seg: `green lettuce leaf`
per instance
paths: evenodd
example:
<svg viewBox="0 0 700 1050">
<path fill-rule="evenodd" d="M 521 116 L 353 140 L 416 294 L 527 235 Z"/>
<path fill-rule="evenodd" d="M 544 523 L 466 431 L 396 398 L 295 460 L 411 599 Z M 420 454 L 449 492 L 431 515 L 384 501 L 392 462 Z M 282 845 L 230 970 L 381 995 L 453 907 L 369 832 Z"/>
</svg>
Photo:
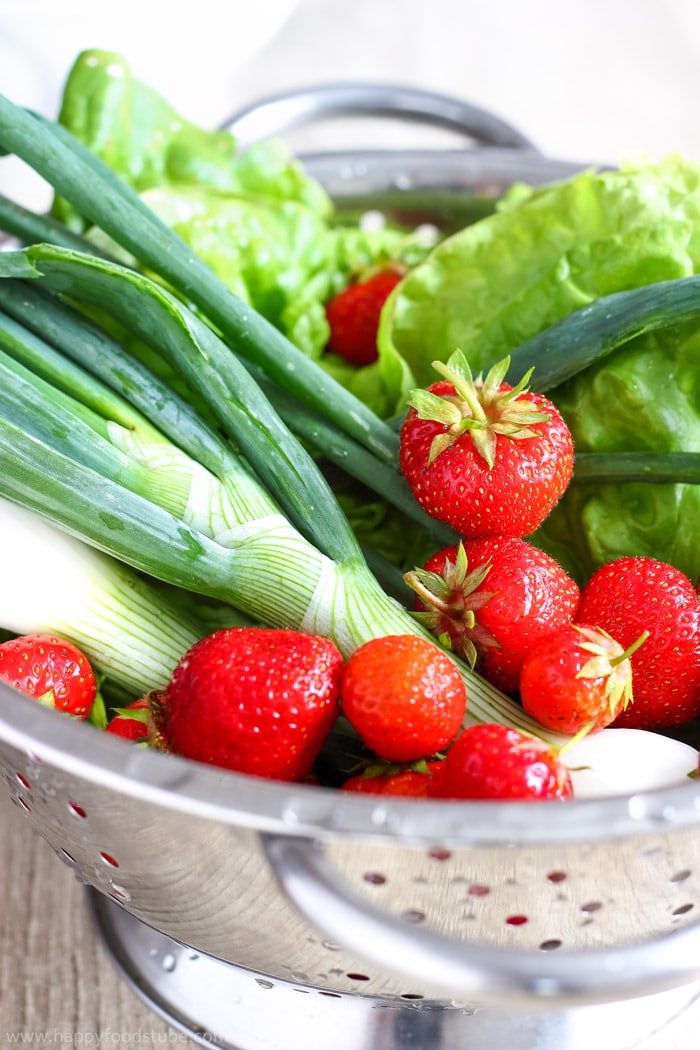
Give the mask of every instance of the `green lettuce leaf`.
<svg viewBox="0 0 700 1050">
<path fill-rule="evenodd" d="M 307 174 L 280 140 L 270 139 L 239 153 L 236 139 L 229 132 L 203 129 L 185 119 L 159 94 L 133 76 L 123 55 L 93 48 L 80 53 L 70 71 L 64 87 L 58 121 L 138 192 L 162 186 L 194 186 L 220 193 L 259 197 L 274 201 L 294 201 L 328 217 L 332 211 L 331 201 L 319 183 Z M 86 224 L 68 203 L 57 197 L 52 209 L 55 216 L 74 229 L 83 230 Z"/>
</svg>

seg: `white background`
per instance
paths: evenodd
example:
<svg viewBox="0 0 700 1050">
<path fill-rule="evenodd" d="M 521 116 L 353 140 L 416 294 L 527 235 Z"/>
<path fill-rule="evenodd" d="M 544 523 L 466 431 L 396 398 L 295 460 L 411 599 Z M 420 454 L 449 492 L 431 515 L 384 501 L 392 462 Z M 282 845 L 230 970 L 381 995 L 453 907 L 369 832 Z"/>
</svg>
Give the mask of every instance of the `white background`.
<svg viewBox="0 0 700 1050">
<path fill-rule="evenodd" d="M 114 5 L 94 0 L 0 0 L 0 90 L 14 100 L 55 117 L 62 83 L 75 55 L 83 48 L 95 46 L 123 53 L 140 76 L 163 92 L 185 117 L 213 127 L 250 100 L 299 86 L 357 80 L 409 84 L 453 94 L 488 109 L 518 127 L 547 155 L 583 162 L 610 163 L 680 152 L 700 162 L 700 122 L 697 116 L 700 80 L 700 5 L 693 0 L 590 0 L 576 5 L 560 0 L 247 0 L 204 0 L 180 5 L 158 0 L 126 0 Z M 25 170 L 19 175 L 13 161 L 0 161 L 0 189 L 23 203 L 34 203 L 35 188 Z"/>
</svg>

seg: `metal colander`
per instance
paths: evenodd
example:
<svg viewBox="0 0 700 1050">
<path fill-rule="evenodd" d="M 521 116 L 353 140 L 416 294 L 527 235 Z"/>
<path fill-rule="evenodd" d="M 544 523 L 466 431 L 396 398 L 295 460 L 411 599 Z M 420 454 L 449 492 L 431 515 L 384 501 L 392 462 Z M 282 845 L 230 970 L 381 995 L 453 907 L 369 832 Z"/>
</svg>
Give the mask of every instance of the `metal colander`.
<svg viewBox="0 0 700 1050">
<path fill-rule="evenodd" d="M 591 1045 L 593 1028 L 584 1026 L 580 1043 L 560 1019 L 598 1009 L 609 1034 L 608 1007 L 637 999 L 626 1019 L 625 1037 L 639 1036 L 690 1001 L 700 980 L 700 788 L 695 782 L 639 795 L 564 803 L 455 803 L 345 795 L 327 788 L 269 782 L 223 772 L 165 754 L 139 749 L 75 723 L 0 684 L 0 771 L 9 792 L 35 829 L 95 892 L 95 912 L 123 958 L 143 944 L 147 966 L 168 970 L 164 960 L 206 960 L 208 988 L 228 988 L 239 1019 L 245 1000 L 252 1004 L 257 1032 L 270 1013 L 259 1001 L 262 988 L 284 989 L 291 1026 L 259 1043 L 250 1033 L 234 1043 L 243 1050 L 329 1050 L 449 1050 L 472 1046 L 490 1050 L 502 1037 L 512 1050 L 545 1046 L 558 1049 Z M 431 198 L 439 201 L 440 220 L 462 221 L 465 206 L 484 209 L 513 181 L 546 182 L 578 167 L 545 160 L 515 131 L 510 142 L 502 122 L 495 121 L 495 146 L 481 121 L 474 137 L 487 145 L 460 150 L 305 156 L 305 160 L 345 207 L 367 202 L 429 220 Z M 192 980 L 178 986 L 166 1013 L 196 1037 L 199 1030 L 176 1004 L 191 994 Z M 218 990 L 209 1010 L 227 1011 L 227 992 Z M 143 971 L 135 984 L 149 987 L 156 1008 L 165 1009 Z M 343 1024 L 330 1039 L 326 1027 L 342 1008 Z M 639 1004 L 640 999 L 662 1009 L 650 1019 Z M 376 88 L 355 89 L 366 102 Z M 307 993 L 303 1009 L 291 991 Z M 474 1016 L 487 1019 L 475 1036 Z M 219 1045 L 235 1046 L 220 1034 Z"/>
</svg>

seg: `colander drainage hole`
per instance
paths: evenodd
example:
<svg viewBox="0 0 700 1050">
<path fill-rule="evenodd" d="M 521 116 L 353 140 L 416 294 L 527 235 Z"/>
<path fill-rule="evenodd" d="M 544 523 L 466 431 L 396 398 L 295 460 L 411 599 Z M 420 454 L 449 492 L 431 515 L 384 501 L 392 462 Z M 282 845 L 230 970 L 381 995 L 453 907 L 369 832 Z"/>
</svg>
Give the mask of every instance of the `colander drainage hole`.
<svg viewBox="0 0 700 1050">
<path fill-rule="evenodd" d="M 25 799 L 21 795 L 17 794 L 18 795 L 13 796 L 16 805 L 28 813 L 31 813 L 31 808 Z"/>
<path fill-rule="evenodd" d="M 76 817 L 80 819 L 86 819 L 87 815 L 86 811 L 79 805 L 73 801 L 68 801 L 68 807 L 69 811 Z"/>
<path fill-rule="evenodd" d="M 450 859 L 452 855 L 451 851 L 440 847 L 433 847 L 428 852 L 429 858 L 439 861 L 446 861 Z"/>
<path fill-rule="evenodd" d="M 115 868 L 121 867 L 120 866 L 119 862 L 113 857 L 109 854 L 105 852 L 100 852 L 100 858 L 107 866 Z"/>
<path fill-rule="evenodd" d="M 540 951 L 552 951 L 560 948 L 562 944 L 561 940 L 557 939 L 551 939 L 542 942 L 539 946 Z"/>
<path fill-rule="evenodd" d="M 385 875 L 377 872 L 366 872 L 363 877 L 366 882 L 372 885 L 383 885 L 387 880 Z"/>
<path fill-rule="evenodd" d="M 369 976 L 361 973 L 350 972 L 345 975 L 348 979 L 361 982 L 370 980 Z"/>
<path fill-rule="evenodd" d="M 559 883 L 567 879 L 567 874 L 562 871 L 554 871 L 547 874 L 547 880 L 555 884 Z"/>
<path fill-rule="evenodd" d="M 468 887 L 467 892 L 469 896 L 478 897 L 483 897 L 489 895 L 491 891 L 490 887 L 482 884 L 473 884 Z"/>
<path fill-rule="evenodd" d="M 694 906 L 693 903 L 686 903 L 674 909 L 671 913 L 675 916 L 685 914 L 692 910 Z"/>
<path fill-rule="evenodd" d="M 513 926 L 518 926 L 523 925 L 528 922 L 528 917 L 524 915 L 518 914 L 509 916 L 505 920 L 506 924 Z"/>
<path fill-rule="evenodd" d="M 16 779 L 20 786 L 27 790 L 31 790 L 31 785 L 29 781 L 19 772 L 15 772 Z"/>
<path fill-rule="evenodd" d="M 119 885 L 113 883 L 109 894 L 110 898 L 120 905 L 123 905 L 131 901 L 131 895 L 127 889 Z"/>
<path fill-rule="evenodd" d="M 588 914 L 595 912 L 599 910 L 603 907 L 602 902 L 598 901 L 591 901 L 582 905 L 580 910 L 584 913 Z"/>
<path fill-rule="evenodd" d="M 682 882 L 691 876 L 692 872 L 688 869 L 684 869 L 672 875 L 669 881 L 673 884 L 677 884 Z"/>
</svg>

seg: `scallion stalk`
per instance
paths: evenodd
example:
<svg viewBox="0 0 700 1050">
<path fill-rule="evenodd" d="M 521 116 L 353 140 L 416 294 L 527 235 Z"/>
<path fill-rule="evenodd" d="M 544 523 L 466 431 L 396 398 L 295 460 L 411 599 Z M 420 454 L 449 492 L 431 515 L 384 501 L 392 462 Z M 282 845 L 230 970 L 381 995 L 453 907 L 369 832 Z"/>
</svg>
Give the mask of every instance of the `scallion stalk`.
<svg viewBox="0 0 700 1050">
<path fill-rule="evenodd" d="M 18 239 L 21 243 L 28 244 L 38 242 L 47 242 L 82 251 L 92 251 L 96 254 L 106 254 L 85 238 L 79 235 L 51 216 L 41 215 L 12 201 L 0 193 L 0 230 Z"/>
<path fill-rule="evenodd" d="M 215 333 L 174 296 L 147 277 L 116 264 L 49 245 L 36 245 L 20 251 L 0 254 L 0 276 L 28 278 L 102 308 L 159 352 L 208 403 L 226 432 L 234 437 L 259 477 L 294 523 L 332 558 L 340 561 L 363 560 L 355 536 L 326 482 L 310 456 L 289 431 L 247 371 Z"/>
<path fill-rule="evenodd" d="M 700 484 L 700 453 L 680 451 L 663 452 L 643 451 L 630 451 L 631 452 L 576 453 L 574 463 L 574 472 L 572 482 L 613 482 L 628 481 L 661 484 Z"/>
<path fill-rule="evenodd" d="M 534 382 L 538 391 L 545 392 L 551 390 L 638 335 L 697 320 L 700 315 L 700 274 L 668 280 L 603 296 L 578 309 L 562 320 L 539 333 L 511 352 L 507 380 L 516 383 L 529 368 L 534 368 Z"/>
</svg>

